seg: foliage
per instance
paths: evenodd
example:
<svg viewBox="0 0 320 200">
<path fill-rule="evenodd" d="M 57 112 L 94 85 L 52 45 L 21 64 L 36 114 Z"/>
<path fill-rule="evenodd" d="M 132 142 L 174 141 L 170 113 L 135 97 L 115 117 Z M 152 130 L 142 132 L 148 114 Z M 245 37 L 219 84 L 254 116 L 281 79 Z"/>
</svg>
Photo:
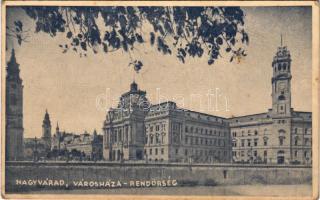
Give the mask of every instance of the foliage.
<svg viewBox="0 0 320 200">
<path fill-rule="evenodd" d="M 137 50 L 136 46 L 148 42 L 164 55 L 175 55 L 181 62 L 185 62 L 186 57 L 201 57 L 206 53 L 209 65 L 213 64 L 221 54 L 221 50 L 230 54 L 230 63 L 235 58 L 241 56 L 246 56 L 244 48 L 238 47 L 237 44 L 246 44 L 250 41 L 248 35 L 244 29 L 244 12 L 238 7 L 130 7 L 132 6 L 124 7 L 119 6 L 115 7 L 33 7 L 22 7 L 30 18 L 36 22 L 35 33 L 44 32 L 54 37 L 59 33 L 64 33 L 69 42 L 65 44 L 59 44 L 65 54 L 69 50 L 79 53 L 80 56 L 86 56 L 89 49 L 98 54 L 100 50 L 106 53 L 110 53 L 121 49 L 130 55 L 131 63 L 137 72 L 142 68 L 142 61 L 132 58 L 132 51 Z"/>
</svg>

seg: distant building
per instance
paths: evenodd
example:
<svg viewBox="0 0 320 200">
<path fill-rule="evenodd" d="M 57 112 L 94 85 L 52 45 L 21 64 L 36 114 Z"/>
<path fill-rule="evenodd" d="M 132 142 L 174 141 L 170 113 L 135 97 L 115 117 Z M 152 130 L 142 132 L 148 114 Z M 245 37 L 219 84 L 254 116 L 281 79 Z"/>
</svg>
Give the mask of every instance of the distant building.
<svg viewBox="0 0 320 200">
<path fill-rule="evenodd" d="M 261 163 L 312 164 L 311 152 L 312 146 L 312 113 L 295 111 L 291 107 L 291 62 L 290 53 L 286 47 L 280 46 L 272 62 L 273 74 L 272 81 L 272 107 L 268 112 L 238 117 L 224 118 L 178 108 L 174 102 L 165 102 L 158 105 L 151 105 L 146 97 L 146 92 L 139 90 L 137 84 L 133 82 L 129 91 L 121 96 L 118 106 L 109 110 L 103 125 L 104 134 L 103 147 L 103 153 L 104 159 L 113 161 L 128 160 L 141 160 L 157 162 L 200 162 L 205 163 L 228 162 Z"/>
<path fill-rule="evenodd" d="M 82 154 L 83 159 L 94 160 L 101 160 L 102 158 L 102 135 L 98 135 L 95 129 L 92 135 L 87 132 L 82 133 L 84 134 L 80 134 L 68 133 L 64 131 L 60 132 L 58 124 L 57 123 L 56 132 L 52 138 L 51 149 L 52 151 L 56 150 L 59 151 L 63 151 L 65 150 L 69 152 L 75 151 Z"/>
<path fill-rule="evenodd" d="M 24 132 L 23 123 L 23 88 L 22 81 L 20 77 L 20 72 L 19 65 L 16 60 L 14 48 L 12 51 L 10 60 L 7 64 L 6 87 L 6 104 L 5 111 L 6 115 L 5 128 L 5 158 L 7 161 L 18 160 L 23 160 L 23 130 Z"/>
<path fill-rule="evenodd" d="M 264 113 L 244 116 L 231 118 L 229 121 L 231 130 L 233 147 L 233 161 L 238 162 L 252 162 L 275 163 L 281 164 L 284 163 L 292 163 L 311 164 L 312 160 L 311 152 L 312 146 L 312 113 L 295 111 L 291 106 L 291 60 L 290 53 L 286 47 L 280 46 L 272 62 L 273 76 L 271 81 L 272 85 L 272 108 Z"/>
<path fill-rule="evenodd" d="M 230 134 L 227 119 L 223 118 L 178 108 L 174 102 L 166 102 L 159 105 L 151 105 L 146 98 L 144 91 L 139 90 L 136 83 L 132 83 L 129 91 L 121 96 L 118 107 L 114 109 L 110 109 L 103 126 L 104 134 L 104 146 L 103 151 L 105 159 L 114 161 L 118 160 L 143 160 L 153 162 L 205 162 L 209 163 L 218 162 L 229 162 L 231 159 L 231 151 Z"/>
<path fill-rule="evenodd" d="M 25 159 L 38 159 L 41 157 L 46 158 L 51 149 L 51 124 L 50 117 L 47 110 L 46 110 L 43 121 L 42 126 L 42 134 L 41 138 L 24 138 L 24 153 Z"/>
</svg>

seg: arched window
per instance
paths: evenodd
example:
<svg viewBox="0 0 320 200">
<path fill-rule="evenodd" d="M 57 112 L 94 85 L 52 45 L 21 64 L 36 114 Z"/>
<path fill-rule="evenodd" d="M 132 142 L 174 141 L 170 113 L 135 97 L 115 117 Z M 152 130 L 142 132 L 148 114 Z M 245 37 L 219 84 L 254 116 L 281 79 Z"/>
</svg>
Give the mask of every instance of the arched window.
<svg viewBox="0 0 320 200">
<path fill-rule="evenodd" d="M 160 143 L 159 134 L 160 133 L 156 133 L 156 144 Z"/>
<path fill-rule="evenodd" d="M 285 62 L 283 65 L 283 70 L 286 70 L 287 66 L 287 64 Z"/>
<path fill-rule="evenodd" d="M 150 134 L 150 144 L 153 144 L 153 136 L 154 135 Z"/>
</svg>

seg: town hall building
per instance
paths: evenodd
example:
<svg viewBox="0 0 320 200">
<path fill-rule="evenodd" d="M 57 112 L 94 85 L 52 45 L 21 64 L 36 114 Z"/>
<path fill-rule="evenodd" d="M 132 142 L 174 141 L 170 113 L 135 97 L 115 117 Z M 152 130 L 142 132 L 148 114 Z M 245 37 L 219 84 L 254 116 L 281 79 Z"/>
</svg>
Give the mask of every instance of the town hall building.
<svg viewBox="0 0 320 200">
<path fill-rule="evenodd" d="M 121 96 L 118 106 L 109 110 L 103 125 L 104 136 L 103 143 L 103 156 L 105 160 L 115 161 L 134 160 L 143 160 L 147 162 L 223 163 L 260 163 L 291 164 L 312 164 L 312 158 L 311 152 L 312 146 L 312 113 L 295 111 L 291 106 L 291 60 L 290 53 L 287 47 L 281 45 L 278 49 L 272 63 L 273 76 L 271 81 L 272 87 L 272 108 L 264 113 L 229 118 L 225 118 L 180 108 L 173 102 L 166 102 L 156 105 L 151 105 L 146 96 L 146 92 L 139 89 L 135 81 L 131 85 L 130 90 Z"/>
</svg>

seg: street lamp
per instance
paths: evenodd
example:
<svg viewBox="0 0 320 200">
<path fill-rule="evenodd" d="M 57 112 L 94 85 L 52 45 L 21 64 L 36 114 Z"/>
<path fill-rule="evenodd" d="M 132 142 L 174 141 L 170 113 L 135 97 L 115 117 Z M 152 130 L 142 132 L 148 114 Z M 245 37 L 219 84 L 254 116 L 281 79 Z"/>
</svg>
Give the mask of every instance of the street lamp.
<svg viewBox="0 0 320 200">
<path fill-rule="evenodd" d="M 37 148 L 37 137 L 35 137 L 34 140 L 34 151 L 33 149 L 34 162 L 38 161 L 37 160 L 37 155 L 38 157 L 37 153 L 38 155 Z"/>
</svg>

